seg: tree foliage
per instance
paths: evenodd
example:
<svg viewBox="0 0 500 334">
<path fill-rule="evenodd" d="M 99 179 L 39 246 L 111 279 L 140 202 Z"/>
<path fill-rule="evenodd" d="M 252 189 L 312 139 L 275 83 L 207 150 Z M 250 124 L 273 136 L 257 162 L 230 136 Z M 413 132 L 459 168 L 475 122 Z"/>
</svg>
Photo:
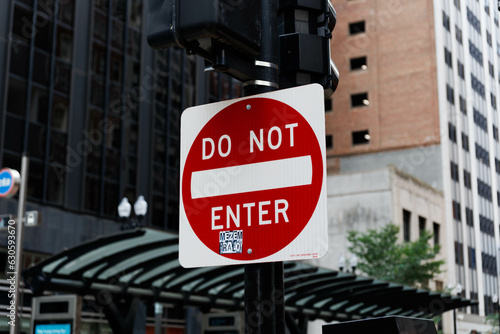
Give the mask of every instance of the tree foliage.
<svg viewBox="0 0 500 334">
<path fill-rule="evenodd" d="M 436 260 L 435 258 L 440 249 L 439 245 L 432 246 L 430 241 L 434 235 L 426 231 L 422 231 L 420 238 L 416 241 L 410 242 L 398 243 L 399 226 L 388 224 L 379 231 L 375 230 L 369 230 L 365 233 L 361 233 L 357 231 L 350 231 L 348 237 L 351 244 L 349 251 L 358 257 L 358 268 L 368 276 L 382 280 L 413 286 L 418 286 L 427 287 L 429 280 L 442 271 L 440 267 L 444 264 L 444 260 Z"/>
</svg>

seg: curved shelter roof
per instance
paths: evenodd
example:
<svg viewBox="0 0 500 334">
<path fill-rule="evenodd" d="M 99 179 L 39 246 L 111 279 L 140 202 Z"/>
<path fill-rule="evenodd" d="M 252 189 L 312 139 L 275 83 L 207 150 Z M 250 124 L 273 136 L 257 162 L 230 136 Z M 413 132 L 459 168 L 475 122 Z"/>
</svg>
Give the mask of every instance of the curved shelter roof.
<svg viewBox="0 0 500 334">
<path fill-rule="evenodd" d="M 94 295 L 103 290 L 118 294 L 126 294 L 146 300 L 165 302 L 173 304 L 198 306 L 205 310 L 216 309 L 235 310 L 244 309 L 244 266 L 230 266 L 184 269 L 178 261 L 178 235 L 147 229 L 141 229 L 100 238 L 64 251 L 27 270 L 24 275 L 26 282 L 36 295 L 46 291 L 61 291 L 85 295 L 90 294 Z M 299 314 L 328 321 L 356 319 L 392 315 L 419 317 L 430 317 L 452 309 L 469 306 L 478 303 L 463 298 L 409 287 L 355 275 L 317 267 L 301 262 L 284 262 L 285 310 L 291 314 Z"/>
</svg>

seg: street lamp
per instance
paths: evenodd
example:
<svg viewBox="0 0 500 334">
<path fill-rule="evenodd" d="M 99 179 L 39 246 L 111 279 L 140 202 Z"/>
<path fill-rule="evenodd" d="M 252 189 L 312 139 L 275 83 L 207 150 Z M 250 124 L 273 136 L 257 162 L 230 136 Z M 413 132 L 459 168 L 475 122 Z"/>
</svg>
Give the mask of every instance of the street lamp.
<svg viewBox="0 0 500 334">
<path fill-rule="evenodd" d="M 141 222 L 144 216 L 146 215 L 148 206 L 147 202 L 145 200 L 143 195 L 140 195 L 134 204 L 134 211 L 136 218 L 130 217 L 131 213 L 132 206 L 131 205 L 126 197 L 123 198 L 118 206 L 118 214 L 122 223 L 121 230 L 134 229 L 132 228 L 141 227 Z"/>
<path fill-rule="evenodd" d="M 338 261 L 338 266 L 340 271 L 342 272 L 344 269 L 346 264 L 346 260 L 344 256 L 341 254 Z"/>
<path fill-rule="evenodd" d="M 349 267 L 350 265 L 353 274 L 354 274 L 358 263 L 358 259 L 356 255 L 354 253 L 349 260 L 345 260 L 347 259 L 341 254 L 338 261 L 338 265 L 339 269 L 341 272 L 344 271 L 344 267 L 346 270 L 346 272 L 349 272 Z"/>
<path fill-rule="evenodd" d="M 355 271 L 358 264 L 358 259 L 356 255 L 354 254 L 353 254 L 350 259 L 349 262 L 351 266 L 352 272 L 354 275 L 355 273 Z"/>
</svg>

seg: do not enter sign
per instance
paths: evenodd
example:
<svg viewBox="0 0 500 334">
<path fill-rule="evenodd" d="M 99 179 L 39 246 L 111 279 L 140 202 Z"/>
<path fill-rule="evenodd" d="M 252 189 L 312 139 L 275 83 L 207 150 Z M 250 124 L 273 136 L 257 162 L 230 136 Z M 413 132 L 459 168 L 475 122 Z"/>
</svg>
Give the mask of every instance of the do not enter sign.
<svg viewBox="0 0 500 334">
<path fill-rule="evenodd" d="M 245 98 L 186 109 L 181 118 L 180 251 L 180 263 L 186 267 L 192 267 L 315 258 L 325 255 L 327 249 L 326 178 L 323 88 L 318 85 L 309 85 Z"/>
</svg>

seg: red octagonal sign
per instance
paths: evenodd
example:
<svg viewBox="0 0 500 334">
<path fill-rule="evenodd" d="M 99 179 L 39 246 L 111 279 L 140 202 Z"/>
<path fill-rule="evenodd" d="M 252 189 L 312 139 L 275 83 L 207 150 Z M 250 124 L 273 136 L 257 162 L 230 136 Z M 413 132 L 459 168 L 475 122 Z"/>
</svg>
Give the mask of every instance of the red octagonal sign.
<svg viewBox="0 0 500 334">
<path fill-rule="evenodd" d="M 310 85 L 239 99 L 186 109 L 181 118 L 180 259 L 182 266 L 189 267 L 293 260 L 321 257 L 327 250 L 326 180 L 323 90 L 320 85 Z"/>
</svg>

